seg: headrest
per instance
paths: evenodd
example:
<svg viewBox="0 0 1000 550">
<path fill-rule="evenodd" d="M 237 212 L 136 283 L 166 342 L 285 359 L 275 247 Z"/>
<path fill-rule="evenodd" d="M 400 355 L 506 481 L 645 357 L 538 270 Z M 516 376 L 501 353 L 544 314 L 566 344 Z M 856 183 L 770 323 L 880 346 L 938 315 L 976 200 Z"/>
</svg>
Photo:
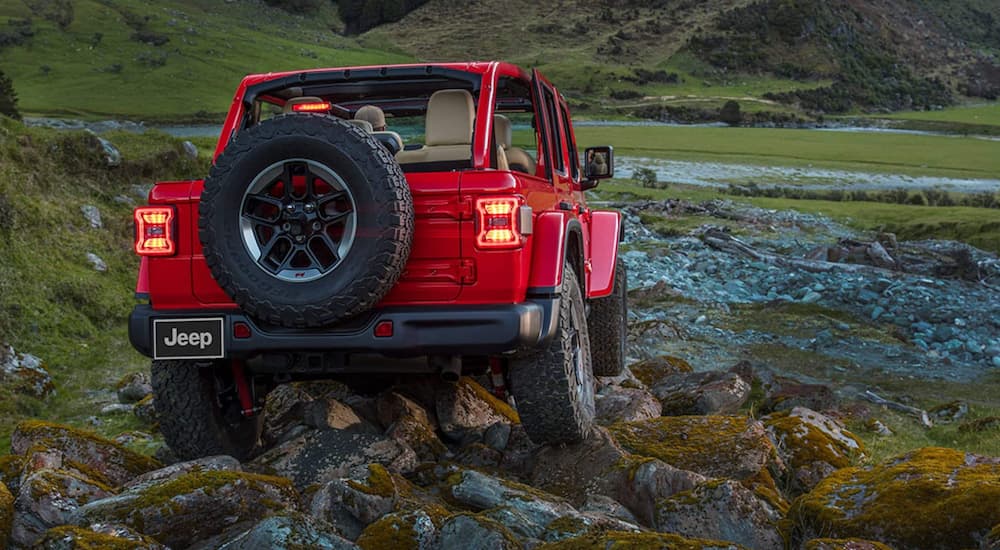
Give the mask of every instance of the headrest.
<svg viewBox="0 0 1000 550">
<path fill-rule="evenodd" d="M 357 126 L 368 133 L 374 132 L 372 123 L 366 120 L 356 119 L 351 120 L 347 120 L 347 122 L 356 126 Z"/>
<path fill-rule="evenodd" d="M 308 103 L 322 103 L 324 100 L 318 97 L 308 96 L 300 96 L 302 97 L 297 97 L 287 100 L 283 107 L 283 113 L 286 114 L 293 113 L 292 107 L 297 104 Z"/>
<path fill-rule="evenodd" d="M 404 146 L 403 140 L 399 134 L 393 131 L 381 131 L 371 134 L 381 143 L 394 155 L 403 150 Z"/>
<path fill-rule="evenodd" d="M 498 146 L 504 149 L 509 149 L 512 144 L 512 126 L 510 121 L 505 115 L 496 114 L 494 117 L 494 130 L 495 136 Z"/>
<path fill-rule="evenodd" d="M 429 99 L 426 118 L 426 146 L 455 145 L 471 145 L 475 115 L 475 110 L 472 96 L 467 90 L 452 89 L 436 91 Z"/>
<path fill-rule="evenodd" d="M 354 116 L 354 119 L 369 122 L 373 128 L 386 128 L 386 122 L 385 115 L 381 108 L 371 105 L 365 105 L 358 109 Z"/>
</svg>

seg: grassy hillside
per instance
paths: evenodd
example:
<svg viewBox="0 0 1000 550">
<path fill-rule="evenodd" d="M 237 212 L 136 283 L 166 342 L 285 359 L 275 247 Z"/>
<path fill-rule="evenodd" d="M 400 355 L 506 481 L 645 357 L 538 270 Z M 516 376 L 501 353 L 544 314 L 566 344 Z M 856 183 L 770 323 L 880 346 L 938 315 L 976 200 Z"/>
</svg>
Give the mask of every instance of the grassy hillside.
<svg viewBox="0 0 1000 550">
<path fill-rule="evenodd" d="M 8 387 L 0 386 L 0 449 L 17 420 L 30 415 L 78 422 L 96 412 L 89 394 L 103 388 L 111 388 L 123 373 L 145 367 L 145 362 L 128 344 L 124 323 L 133 304 L 132 296 L 138 262 L 131 251 L 133 232 L 131 220 L 132 202 L 142 202 L 145 186 L 158 179 L 191 177 L 207 172 L 208 158 L 190 159 L 184 155 L 180 142 L 158 133 L 140 135 L 110 133 L 104 136 L 120 148 L 124 158 L 121 166 L 107 169 L 97 139 L 88 134 L 27 129 L 19 123 L 0 116 L 0 342 L 10 342 L 19 352 L 35 354 L 45 360 L 55 382 L 57 395 L 44 401 L 11 394 Z M 83 205 L 97 206 L 101 213 L 104 228 L 91 228 L 81 211 Z M 106 262 L 108 271 L 97 273 L 87 261 L 86 253 L 94 253 Z M 108 434 L 122 426 L 108 425 Z"/>
<path fill-rule="evenodd" d="M 145 120 L 190 118 L 197 115 L 218 119 L 226 112 L 239 79 L 249 73 L 332 66 L 402 62 L 413 58 L 381 48 L 366 48 L 334 32 L 341 24 L 331 3 L 309 16 L 297 16 L 259 2 L 225 2 L 221 0 L 161 0 L 154 3 L 141 0 L 16 0 L 0 2 L 0 26 L 7 22 L 7 34 L 26 27 L 32 35 L 18 39 L 22 43 L 2 48 L 0 66 L 14 80 L 24 114 L 66 115 L 77 117 L 131 117 Z"/>
</svg>

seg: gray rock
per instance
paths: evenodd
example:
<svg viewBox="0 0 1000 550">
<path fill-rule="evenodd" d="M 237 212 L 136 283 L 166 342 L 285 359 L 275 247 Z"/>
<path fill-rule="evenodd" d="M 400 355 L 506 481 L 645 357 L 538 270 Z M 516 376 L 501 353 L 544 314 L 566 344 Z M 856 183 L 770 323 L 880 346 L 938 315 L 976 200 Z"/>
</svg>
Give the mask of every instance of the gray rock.
<svg viewBox="0 0 1000 550">
<path fill-rule="evenodd" d="M 148 375 L 142 371 L 125 375 L 119 382 L 116 391 L 118 399 L 120 403 L 136 403 L 153 394 L 153 389 Z"/>
<path fill-rule="evenodd" d="M 490 426 L 484 433 L 484 444 L 491 448 L 501 452 L 506 448 L 511 436 L 512 429 L 510 424 L 503 422 L 497 422 Z"/>
<path fill-rule="evenodd" d="M 452 517 L 444 523 L 439 531 L 437 545 L 440 550 L 501 550 L 521 548 L 516 542 L 509 530 L 499 523 L 485 518 L 463 514 Z"/>
<path fill-rule="evenodd" d="M 397 392 L 388 392 L 379 396 L 375 404 L 377 420 L 386 428 L 386 436 L 397 440 L 413 449 L 421 461 L 433 462 L 447 452 L 447 447 L 439 439 L 435 429 L 436 422 L 432 415 L 422 406 L 413 400 Z"/>
<path fill-rule="evenodd" d="M 193 160 L 197 159 L 198 155 L 198 149 L 192 142 L 185 140 L 182 144 L 185 154 L 188 158 Z"/>
<path fill-rule="evenodd" d="M 80 209 L 86 220 L 92 228 L 102 228 L 103 224 L 100 210 L 96 206 L 90 205 L 83 205 Z"/>
<path fill-rule="evenodd" d="M 579 516 L 578 512 L 566 501 L 554 495 L 548 495 L 533 488 L 490 476 L 471 470 L 465 470 L 460 473 L 460 480 L 450 487 L 451 498 L 469 509 L 479 511 L 502 507 L 508 508 L 523 516 L 529 524 L 543 528 L 553 521 L 564 516 Z"/>
<path fill-rule="evenodd" d="M 122 524 L 133 528 L 171 547 L 186 547 L 224 532 L 234 525 L 277 513 L 296 510 L 298 497 L 286 479 L 229 471 L 209 472 L 190 472 L 175 478 L 149 485 L 138 486 L 119 495 L 91 502 L 78 509 L 69 523 L 86 526 L 97 522 Z"/>
<path fill-rule="evenodd" d="M 435 526 L 429 515 L 421 509 L 407 512 L 398 512 L 387 515 L 368 527 L 358 539 L 358 545 L 363 548 L 378 548 L 384 545 L 387 531 L 393 532 L 390 538 L 396 546 L 393 548 L 406 548 L 414 550 L 432 550 L 436 547 L 437 534 Z"/>
<path fill-rule="evenodd" d="M 157 414 L 153 397 L 149 396 L 135 404 L 133 408 L 133 412 L 136 417 L 147 424 L 154 424 L 158 422 Z"/>
<path fill-rule="evenodd" d="M 219 471 L 242 472 L 242 466 L 238 460 L 230 456 L 219 455 L 183 462 L 175 463 L 169 466 L 140 475 L 122 487 L 123 491 L 140 491 L 149 487 L 173 480 L 191 473 L 199 473 Z"/>
<path fill-rule="evenodd" d="M 11 539 L 14 543 L 26 547 L 32 546 L 50 528 L 71 523 L 72 518 L 77 509 L 93 501 L 113 495 L 113 490 L 99 482 L 78 474 L 47 469 L 43 469 L 35 472 L 22 481 L 14 506 L 14 512 Z"/>
<path fill-rule="evenodd" d="M 10 345 L 0 345 L 0 384 L 12 389 L 17 392 L 40 398 L 46 397 L 54 392 L 55 388 L 51 377 L 41 359 L 31 354 L 17 353 Z"/>
<path fill-rule="evenodd" d="M 341 478 L 359 478 L 367 475 L 367 465 L 374 463 L 382 464 L 391 471 L 399 473 L 410 473 L 416 468 L 418 461 L 416 454 L 411 448 L 397 440 L 382 436 L 341 430 L 310 430 L 274 448 L 252 461 L 253 467 L 265 471 L 271 471 L 292 480 L 300 490 L 315 483 L 322 483 Z"/>
<path fill-rule="evenodd" d="M 580 509 L 581 512 L 586 513 L 590 512 L 603 514 L 609 517 L 616 518 L 629 523 L 638 524 L 639 520 L 635 517 L 629 509 L 617 501 L 607 496 L 593 494 L 587 496 L 586 500 Z"/>
<path fill-rule="evenodd" d="M 660 415 L 663 406 L 654 395 L 644 389 L 634 388 L 626 388 L 619 386 L 605 386 L 595 396 L 598 424 L 606 426 L 618 422 L 628 422 L 652 418 Z"/>
<path fill-rule="evenodd" d="M 725 414 L 736 412 L 749 398 L 751 386 L 738 375 L 730 372 L 711 371 L 677 375 L 663 379 L 651 388 L 652 392 L 662 403 L 662 414 L 668 416 Z"/>
<path fill-rule="evenodd" d="M 115 544 L 117 548 L 128 548 L 132 550 L 169 550 L 168 548 L 150 538 L 124 526 L 116 525 L 95 524 L 88 528 L 72 526 L 62 526 L 51 529 L 32 547 L 36 550 L 76 550 L 107 547 L 111 544 Z M 113 543 L 109 542 L 108 537 L 112 537 Z"/>
<path fill-rule="evenodd" d="M 91 265 L 95 271 L 100 272 L 106 272 L 108 268 L 107 264 L 100 257 L 93 253 L 88 252 L 86 255 L 87 260 Z"/>
<path fill-rule="evenodd" d="M 754 495 L 752 491 L 736 481 L 708 481 L 691 491 L 679 494 L 659 502 L 657 517 L 657 531 L 677 534 L 687 537 L 731 541 L 747 547 L 762 550 L 780 550 L 784 548 L 784 541 L 778 529 L 778 522 L 782 519 L 779 511 Z"/>
<path fill-rule="evenodd" d="M 809 291 L 802 299 L 801 301 L 808 304 L 815 303 L 822 299 L 823 295 L 818 292 L 814 291 Z"/>
<path fill-rule="evenodd" d="M 118 148 L 105 138 L 97 137 L 102 149 L 107 167 L 119 167 L 122 161 L 122 155 Z"/>
<path fill-rule="evenodd" d="M 470 378 L 462 377 L 457 384 L 441 386 L 436 396 L 435 408 L 440 428 L 447 438 L 457 442 L 467 443 L 479 440 L 487 428 L 497 422 L 513 423 L 513 412 L 507 404 L 500 401 Z"/>
<path fill-rule="evenodd" d="M 222 541 L 215 539 L 193 546 L 188 550 L 258 550 L 262 549 L 277 550 L 296 550 L 306 548 L 328 550 L 353 550 L 359 548 L 356 544 L 337 535 L 331 527 L 323 525 L 311 517 L 299 514 L 283 515 L 268 517 L 247 530 L 241 528 L 239 533 L 232 538 Z"/>
<path fill-rule="evenodd" d="M 113 403 L 104 406 L 100 409 L 100 413 L 105 415 L 120 414 L 132 414 L 133 412 L 134 406 L 130 404 L 117 403 Z"/>
<path fill-rule="evenodd" d="M 335 399 L 321 399 L 312 401 L 303 404 L 302 418 L 305 425 L 316 429 L 325 430 L 329 429 L 346 431 L 354 433 L 380 434 L 381 430 L 361 418 L 353 408 Z"/>
<path fill-rule="evenodd" d="M 313 516 L 329 522 L 337 527 L 341 535 L 351 540 L 356 540 L 366 527 L 387 514 L 393 512 L 399 500 L 399 496 L 394 482 L 385 469 L 377 465 L 373 465 L 368 467 L 371 473 L 367 479 L 360 481 L 341 479 L 331 481 L 321 487 L 312 498 L 310 505 L 310 512 Z"/>
</svg>

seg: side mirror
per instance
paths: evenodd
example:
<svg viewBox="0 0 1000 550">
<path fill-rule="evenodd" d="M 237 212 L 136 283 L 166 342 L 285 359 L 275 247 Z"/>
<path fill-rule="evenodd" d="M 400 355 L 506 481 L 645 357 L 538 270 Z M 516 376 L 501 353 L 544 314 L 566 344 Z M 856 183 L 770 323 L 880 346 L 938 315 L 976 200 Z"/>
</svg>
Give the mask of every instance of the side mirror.
<svg viewBox="0 0 1000 550">
<path fill-rule="evenodd" d="M 593 189 L 597 186 L 600 180 L 612 178 L 614 174 L 614 167 L 613 146 L 586 147 L 584 157 L 584 180 L 581 185 L 583 190 Z"/>
</svg>

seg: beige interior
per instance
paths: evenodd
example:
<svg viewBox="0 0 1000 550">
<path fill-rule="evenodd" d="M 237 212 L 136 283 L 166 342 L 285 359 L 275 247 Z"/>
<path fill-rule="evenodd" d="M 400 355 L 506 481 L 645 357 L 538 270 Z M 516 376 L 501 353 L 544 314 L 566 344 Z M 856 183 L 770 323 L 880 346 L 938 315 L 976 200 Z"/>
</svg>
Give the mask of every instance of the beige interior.
<svg viewBox="0 0 1000 550">
<path fill-rule="evenodd" d="M 500 151 L 502 151 L 509 169 L 523 172 L 534 175 L 536 171 L 536 162 L 524 149 L 517 147 L 512 147 L 512 126 L 510 120 L 503 115 L 498 114 L 494 116 L 494 128 L 495 138 L 498 144 Z"/>
<path fill-rule="evenodd" d="M 307 96 L 302 96 L 289 99 L 283 106 L 283 114 L 289 114 L 294 112 L 292 109 L 294 105 L 298 104 L 307 103 L 319 103 L 325 101 L 319 97 Z"/>
<path fill-rule="evenodd" d="M 357 126 L 368 133 L 374 133 L 373 126 L 369 121 L 357 119 L 345 120 L 350 124 Z"/>
<path fill-rule="evenodd" d="M 419 149 L 399 152 L 395 157 L 400 164 L 457 161 L 470 160 L 473 129 L 475 118 L 475 108 L 472 96 L 467 90 L 439 90 L 430 97 L 427 108 L 425 129 L 426 137 L 426 145 Z"/>
</svg>

